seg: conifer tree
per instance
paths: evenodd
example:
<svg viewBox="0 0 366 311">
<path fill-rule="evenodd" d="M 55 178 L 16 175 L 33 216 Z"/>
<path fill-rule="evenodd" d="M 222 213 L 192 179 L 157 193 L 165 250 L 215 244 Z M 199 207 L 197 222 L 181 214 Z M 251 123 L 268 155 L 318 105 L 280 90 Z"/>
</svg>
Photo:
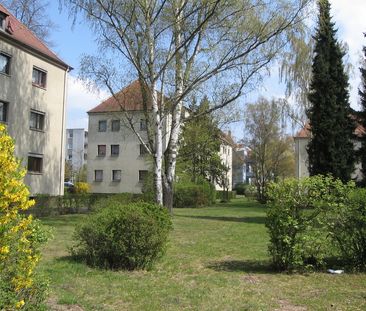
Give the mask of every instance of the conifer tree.
<svg viewBox="0 0 366 311">
<path fill-rule="evenodd" d="M 310 175 L 325 174 L 332 174 L 335 178 L 339 178 L 343 181 L 349 181 L 354 168 L 354 148 L 352 140 L 353 139 L 354 123 L 351 116 L 352 111 L 349 104 L 348 77 L 344 69 L 342 59 L 345 54 L 336 38 L 336 33 L 335 24 L 332 22 L 330 14 L 330 5 L 328 0 L 319 0 L 318 4 L 319 10 L 317 32 L 314 39 L 316 39 L 312 69 L 313 73 L 310 89 L 309 100 L 311 104 L 308 113 L 312 133 L 312 137 L 308 145 L 309 163 L 309 169 Z"/>
<path fill-rule="evenodd" d="M 361 106 L 361 112 L 359 113 L 360 119 L 360 125 L 362 125 L 366 130 L 366 46 L 363 47 L 364 57 L 364 63 L 363 67 L 360 68 L 361 74 L 361 78 L 362 84 L 361 89 L 359 89 L 360 100 Z M 360 161 L 362 165 L 362 173 L 363 175 L 362 180 L 362 184 L 366 186 L 366 135 L 363 135 L 360 139 L 361 144 L 361 148 L 359 149 Z M 365 35 L 366 38 L 366 32 L 364 35 Z"/>
</svg>

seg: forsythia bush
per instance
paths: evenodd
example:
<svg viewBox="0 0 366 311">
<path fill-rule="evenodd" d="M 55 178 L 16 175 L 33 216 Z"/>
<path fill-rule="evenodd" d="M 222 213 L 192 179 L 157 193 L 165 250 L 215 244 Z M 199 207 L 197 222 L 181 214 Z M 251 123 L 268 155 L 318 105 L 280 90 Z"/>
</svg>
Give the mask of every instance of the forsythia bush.
<svg viewBox="0 0 366 311">
<path fill-rule="evenodd" d="M 14 146 L 12 139 L 7 134 L 5 126 L 0 123 L 0 310 L 42 310 L 42 302 L 45 298 L 46 284 L 38 279 L 34 271 L 37 264 L 40 258 L 39 245 L 45 238 L 38 223 L 32 219 L 32 216 L 23 216 L 18 212 L 26 210 L 34 204 L 34 200 L 29 200 L 29 191 L 22 181 L 26 171 L 20 167 L 20 162 L 13 156 Z"/>
<path fill-rule="evenodd" d="M 88 183 L 84 182 L 77 182 L 75 185 L 75 193 L 78 194 L 84 194 L 89 193 L 90 189 L 90 187 Z"/>
</svg>

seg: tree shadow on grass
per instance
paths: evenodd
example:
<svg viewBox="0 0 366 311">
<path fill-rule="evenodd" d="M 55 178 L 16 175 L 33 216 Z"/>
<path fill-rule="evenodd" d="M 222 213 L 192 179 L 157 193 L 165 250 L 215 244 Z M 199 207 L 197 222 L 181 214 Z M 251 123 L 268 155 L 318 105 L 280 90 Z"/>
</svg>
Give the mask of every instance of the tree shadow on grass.
<svg viewBox="0 0 366 311">
<path fill-rule="evenodd" d="M 269 261 L 242 260 L 224 260 L 222 261 L 210 262 L 207 268 L 220 272 L 220 271 L 233 272 L 242 272 L 253 273 L 266 274 L 271 273 L 271 274 L 275 273 Z"/>
<path fill-rule="evenodd" d="M 206 220 L 222 221 L 233 222 L 254 223 L 255 224 L 265 224 L 266 218 L 267 217 L 240 217 L 220 216 L 203 216 L 183 215 L 175 215 L 175 217 L 179 217 L 190 218 Z"/>
</svg>

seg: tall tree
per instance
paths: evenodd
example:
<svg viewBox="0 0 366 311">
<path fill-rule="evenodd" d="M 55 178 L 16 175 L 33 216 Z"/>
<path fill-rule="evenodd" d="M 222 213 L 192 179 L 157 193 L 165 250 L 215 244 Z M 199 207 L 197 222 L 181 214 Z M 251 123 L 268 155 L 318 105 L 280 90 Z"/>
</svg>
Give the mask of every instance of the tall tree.
<svg viewBox="0 0 366 311">
<path fill-rule="evenodd" d="M 122 1 L 106 0 L 59 0 L 67 5 L 74 17 L 80 12 L 92 26 L 98 36 L 101 51 L 98 56 L 86 56 L 83 61 L 81 77 L 88 81 L 93 81 L 99 86 L 107 87 L 113 95 L 122 87 L 121 82 L 128 76 L 138 77 L 144 92 L 144 104 L 149 131 L 147 141 L 137 136 L 154 158 L 154 176 L 157 202 L 171 208 L 173 200 L 173 185 L 177 156 L 177 149 L 181 125 L 186 121 L 182 111 L 183 107 L 193 93 L 209 94 L 213 104 L 203 114 L 212 112 L 233 102 L 261 77 L 263 71 L 287 44 L 288 30 L 298 27 L 302 24 L 305 10 L 310 0 L 281 0 L 275 1 L 253 0 L 145 0 L 141 1 L 129 0 Z M 163 127 L 168 119 L 170 126 L 166 137 L 167 145 L 162 143 L 165 135 Z M 133 129 L 132 115 L 125 114 Z M 157 88 L 170 99 L 158 95 Z"/>
<path fill-rule="evenodd" d="M 359 113 L 360 119 L 360 126 L 361 124 L 365 130 L 366 128 L 366 46 L 363 47 L 364 56 L 363 63 L 363 67 L 360 68 L 362 85 L 360 89 L 359 90 L 360 101 L 361 105 L 361 112 Z M 366 135 L 365 133 L 359 138 L 361 143 L 361 147 L 359 150 L 360 160 L 362 167 L 362 175 L 363 173 L 362 181 L 363 185 L 366 185 Z M 365 38 L 366 36 L 366 32 L 365 34 Z"/>
<path fill-rule="evenodd" d="M 339 178 L 343 181 L 349 181 L 354 168 L 354 156 L 353 133 L 355 127 L 351 117 L 352 111 L 349 104 L 348 77 L 345 72 L 342 59 L 344 54 L 340 45 L 337 41 L 335 25 L 331 20 L 330 11 L 330 5 L 328 0 L 319 0 L 318 5 L 319 11 L 312 69 L 313 73 L 310 88 L 309 100 L 311 105 L 308 111 L 312 136 L 308 146 L 309 162 L 309 171 L 311 175 L 324 174 L 332 174 L 335 178 Z"/>
<path fill-rule="evenodd" d="M 219 153 L 221 145 L 222 134 L 218 127 L 217 123 L 210 114 L 201 115 L 201 113 L 209 109 L 209 101 L 207 97 L 204 97 L 198 107 L 194 103 L 190 108 L 190 113 L 200 115 L 199 117 L 191 119 L 183 128 L 182 135 L 180 140 L 178 166 L 183 174 L 190 176 L 191 181 L 196 183 L 203 178 L 221 185 L 223 182 L 223 177 L 226 172 L 226 167 L 222 162 Z"/>
<path fill-rule="evenodd" d="M 47 9 L 49 6 L 49 1 L 41 0 L 2 0 L 4 6 L 13 13 L 16 18 L 20 21 L 29 29 L 40 39 L 49 45 L 53 45 L 50 39 L 51 31 L 56 29 L 56 24 L 52 21 L 47 13 Z"/>
<path fill-rule="evenodd" d="M 247 105 L 245 113 L 245 143 L 250 149 L 250 158 L 253 164 L 254 182 L 257 189 L 257 196 L 260 201 L 265 201 L 265 193 L 268 182 L 283 178 L 293 176 L 294 172 L 294 156 L 292 140 L 285 135 L 284 128 L 282 124 L 284 111 L 282 103 L 274 100 L 270 101 L 264 98 L 260 98 L 256 103 Z"/>
</svg>

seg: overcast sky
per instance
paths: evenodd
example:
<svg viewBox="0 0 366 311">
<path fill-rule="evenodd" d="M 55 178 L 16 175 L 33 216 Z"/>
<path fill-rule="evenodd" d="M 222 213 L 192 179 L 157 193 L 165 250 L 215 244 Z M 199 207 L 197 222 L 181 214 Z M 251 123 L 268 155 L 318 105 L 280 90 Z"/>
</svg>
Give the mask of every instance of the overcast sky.
<svg viewBox="0 0 366 311">
<path fill-rule="evenodd" d="M 53 19 L 60 27 L 60 31 L 54 33 L 52 38 L 56 45 L 54 49 L 56 53 L 74 68 L 69 77 L 67 117 L 67 128 L 87 128 L 87 116 L 86 112 L 95 106 L 108 96 L 108 93 L 95 94 L 88 91 L 81 82 L 76 79 L 81 55 L 96 52 L 96 47 L 92 33 L 87 27 L 85 23 L 77 23 L 72 29 L 71 22 L 67 16 L 66 12 L 59 12 L 57 3 L 59 1 L 51 1 L 50 12 Z M 352 107 L 357 108 L 358 99 L 357 92 L 360 82 L 360 76 L 358 68 L 362 54 L 362 46 L 366 44 L 366 40 L 363 36 L 363 32 L 366 32 L 366 0 L 331 0 L 333 20 L 338 28 L 338 39 L 348 44 L 349 48 L 349 52 L 348 56 L 354 68 L 354 72 L 350 79 L 351 91 L 351 103 Z M 267 96 L 279 97 L 283 96 L 283 87 L 279 86 L 276 77 L 272 76 L 258 92 Z M 242 125 L 241 123 L 236 123 L 231 127 L 237 137 L 240 138 Z M 243 98 L 238 104 L 243 105 L 247 99 Z M 256 94 L 255 92 L 250 98 L 255 98 Z"/>
</svg>

